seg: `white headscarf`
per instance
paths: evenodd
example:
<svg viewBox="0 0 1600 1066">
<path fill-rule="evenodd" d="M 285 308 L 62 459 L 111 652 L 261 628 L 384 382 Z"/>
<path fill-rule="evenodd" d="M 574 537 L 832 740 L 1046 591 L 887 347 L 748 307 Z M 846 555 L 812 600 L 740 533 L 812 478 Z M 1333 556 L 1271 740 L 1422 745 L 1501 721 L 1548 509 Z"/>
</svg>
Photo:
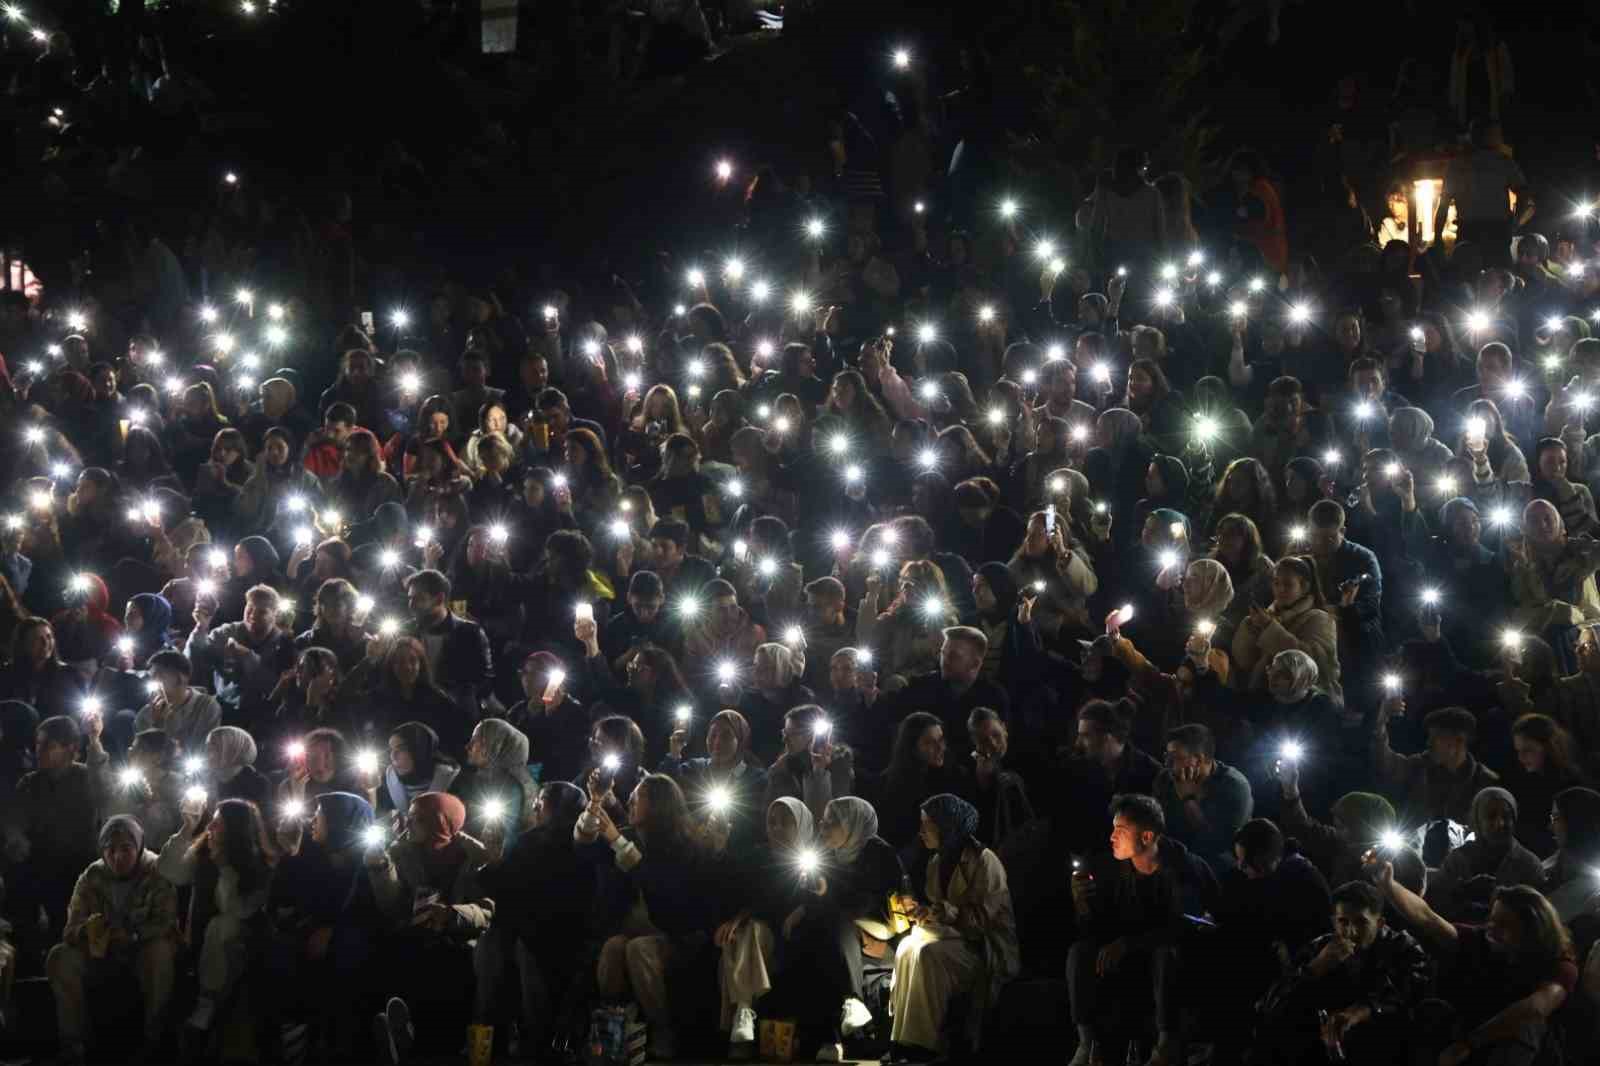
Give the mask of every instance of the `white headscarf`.
<svg viewBox="0 0 1600 1066">
<path fill-rule="evenodd" d="M 1192 583 L 1196 593 L 1195 598 L 1198 602 L 1194 609 L 1196 615 L 1204 617 L 1217 617 L 1226 609 L 1233 599 L 1234 591 L 1231 578 L 1223 564 L 1211 558 L 1200 558 L 1190 562 L 1185 573 L 1185 593 L 1189 591 Z"/>
<path fill-rule="evenodd" d="M 216 763 L 211 768 L 214 779 L 219 782 L 231 781 L 246 765 L 252 765 L 257 757 L 257 746 L 251 735 L 240 727 L 222 726 L 214 729 L 207 736 L 208 754 L 215 753 Z"/>
<path fill-rule="evenodd" d="M 824 820 L 830 813 L 848 831 L 845 844 L 834 851 L 840 865 L 852 865 L 861 854 L 867 843 L 877 834 L 878 817 L 872 805 L 859 797 L 847 796 L 831 800 L 824 812 Z"/>
<path fill-rule="evenodd" d="M 814 836 L 814 818 L 808 807 L 798 799 L 791 797 L 779 797 L 773 801 L 773 806 L 781 806 L 791 814 L 797 826 L 797 846 L 804 847 L 809 845 Z"/>
</svg>

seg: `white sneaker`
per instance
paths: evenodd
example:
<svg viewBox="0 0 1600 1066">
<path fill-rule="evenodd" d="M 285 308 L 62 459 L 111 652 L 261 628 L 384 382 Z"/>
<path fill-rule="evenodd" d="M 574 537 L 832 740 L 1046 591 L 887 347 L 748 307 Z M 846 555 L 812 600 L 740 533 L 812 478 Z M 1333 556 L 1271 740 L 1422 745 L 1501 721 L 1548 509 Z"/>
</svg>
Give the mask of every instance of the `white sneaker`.
<svg viewBox="0 0 1600 1066">
<path fill-rule="evenodd" d="M 822 1045 L 815 1056 L 815 1062 L 844 1062 L 844 1056 L 842 1044 L 836 1042 Z"/>
<path fill-rule="evenodd" d="M 840 1026 L 842 1036 L 847 1038 L 871 1025 L 873 1019 L 870 1011 L 860 1000 L 853 997 L 845 998 L 843 1005 Z"/>
<path fill-rule="evenodd" d="M 729 1039 L 731 1044 L 746 1044 L 753 1043 L 756 1038 L 756 1015 L 752 1008 L 741 1006 L 736 1009 Z"/>
</svg>

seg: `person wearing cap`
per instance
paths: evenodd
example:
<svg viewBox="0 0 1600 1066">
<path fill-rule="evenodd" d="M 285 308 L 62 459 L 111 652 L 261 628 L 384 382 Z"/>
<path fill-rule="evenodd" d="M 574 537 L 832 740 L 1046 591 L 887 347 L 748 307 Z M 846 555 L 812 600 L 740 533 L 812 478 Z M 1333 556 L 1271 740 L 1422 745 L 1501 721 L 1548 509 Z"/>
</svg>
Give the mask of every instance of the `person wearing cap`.
<svg viewBox="0 0 1600 1066">
<path fill-rule="evenodd" d="M 73 890 L 62 939 L 47 955 L 46 970 L 55 1002 L 62 1063 L 83 1063 L 89 1031 L 89 1015 L 99 997 L 88 995 L 89 987 L 103 991 L 107 978 L 116 973 L 132 973 L 143 994 L 143 1053 L 147 1062 L 160 1045 L 173 988 L 178 950 L 178 907 L 176 887 L 157 873 L 157 854 L 144 848 L 145 832 L 138 820 L 125 814 L 108 819 L 99 834 L 100 857 L 81 873 Z"/>
</svg>

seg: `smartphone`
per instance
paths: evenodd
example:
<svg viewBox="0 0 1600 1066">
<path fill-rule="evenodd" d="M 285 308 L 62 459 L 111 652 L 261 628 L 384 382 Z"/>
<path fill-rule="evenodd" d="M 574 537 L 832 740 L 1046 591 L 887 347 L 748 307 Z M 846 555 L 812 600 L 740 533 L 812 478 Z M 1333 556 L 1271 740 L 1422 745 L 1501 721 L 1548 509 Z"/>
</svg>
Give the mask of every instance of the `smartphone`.
<svg viewBox="0 0 1600 1066">
<path fill-rule="evenodd" d="M 826 749 L 830 741 L 832 725 L 826 721 L 818 721 L 813 728 L 813 735 L 811 743 L 811 750 L 813 754 L 822 754 Z"/>
<path fill-rule="evenodd" d="M 375 336 L 375 321 L 374 312 L 370 310 L 361 311 L 360 317 L 362 330 L 370 336 Z"/>
</svg>

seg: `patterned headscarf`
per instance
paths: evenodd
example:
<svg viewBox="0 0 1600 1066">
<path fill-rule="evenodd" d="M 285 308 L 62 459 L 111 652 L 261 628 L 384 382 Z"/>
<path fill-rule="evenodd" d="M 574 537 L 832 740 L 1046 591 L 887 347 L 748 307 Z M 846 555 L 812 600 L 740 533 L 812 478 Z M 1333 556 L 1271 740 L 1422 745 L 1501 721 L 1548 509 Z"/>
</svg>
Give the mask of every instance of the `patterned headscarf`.
<svg viewBox="0 0 1600 1066">
<path fill-rule="evenodd" d="M 487 718 L 478 723 L 477 730 L 487 750 L 489 767 L 509 775 L 515 780 L 521 790 L 523 802 L 515 824 L 519 829 L 529 823 L 538 789 L 527 768 L 530 744 L 526 735 L 503 719 Z"/>
<path fill-rule="evenodd" d="M 978 827 L 979 813 L 973 805 L 951 793 L 942 793 L 925 800 L 920 809 L 938 827 L 940 835 L 939 859 L 941 888 L 947 893 L 950 880 L 968 845 L 980 846 L 974 836 Z"/>
<path fill-rule="evenodd" d="M 788 811 L 795 821 L 797 829 L 796 841 L 798 846 L 805 847 L 810 843 L 814 835 L 814 818 L 807 805 L 794 797 L 781 797 L 773 801 L 772 806 L 781 806 Z"/>
<path fill-rule="evenodd" d="M 426 849 L 437 851 L 449 846 L 462 831 L 466 823 L 467 813 L 464 803 L 458 798 L 450 794 L 438 792 L 425 792 L 412 802 L 411 832 Z"/>
<path fill-rule="evenodd" d="M 207 737 L 207 753 L 214 753 L 216 758 L 211 770 L 214 779 L 219 782 L 231 781 L 246 765 L 252 765 L 257 757 L 257 746 L 250 734 L 241 728 L 230 726 L 222 726 L 212 730 Z"/>
<path fill-rule="evenodd" d="M 824 811 L 824 821 L 831 817 L 839 822 L 846 830 L 847 835 L 845 843 L 835 850 L 838 864 L 846 866 L 853 865 L 869 841 L 877 835 L 879 821 L 875 810 L 871 804 L 858 797 L 847 796 L 831 799 Z"/>
</svg>

